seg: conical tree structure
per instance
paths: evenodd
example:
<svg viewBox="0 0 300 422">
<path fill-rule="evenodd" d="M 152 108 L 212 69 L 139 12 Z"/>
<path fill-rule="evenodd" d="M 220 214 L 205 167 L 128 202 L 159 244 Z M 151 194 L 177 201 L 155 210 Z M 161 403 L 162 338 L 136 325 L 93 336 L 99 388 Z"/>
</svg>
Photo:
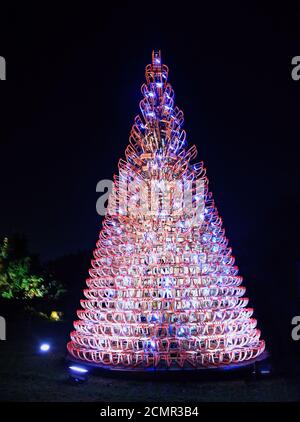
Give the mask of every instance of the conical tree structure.
<svg viewBox="0 0 300 422">
<path fill-rule="evenodd" d="M 186 148 L 185 133 L 182 129 L 183 113 L 174 104 L 174 93 L 168 81 L 168 68 L 161 63 L 160 52 L 153 52 L 151 64 L 146 67 L 146 82 L 142 87 L 143 98 L 140 104 L 142 117 L 137 116 L 130 135 L 130 143 L 126 150 L 126 159 L 119 160 L 119 175 L 114 177 L 113 189 L 97 244 L 81 306 L 68 347 L 70 354 L 80 360 L 110 367 L 145 368 L 202 367 L 227 365 L 253 359 L 264 351 L 265 345 L 256 326 L 258 322 L 252 318 L 253 309 L 247 307 L 248 299 L 244 297 L 245 291 L 222 227 L 222 223 L 209 190 L 203 163 L 191 164 L 197 153 L 196 147 Z"/>
</svg>

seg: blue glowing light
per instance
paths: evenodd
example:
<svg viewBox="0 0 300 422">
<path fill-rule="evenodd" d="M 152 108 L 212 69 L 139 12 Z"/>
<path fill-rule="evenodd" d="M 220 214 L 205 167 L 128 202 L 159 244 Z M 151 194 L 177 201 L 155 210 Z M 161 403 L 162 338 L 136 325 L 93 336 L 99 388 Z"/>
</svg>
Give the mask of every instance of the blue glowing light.
<svg viewBox="0 0 300 422">
<path fill-rule="evenodd" d="M 179 328 L 178 333 L 178 335 L 182 336 L 182 334 L 183 336 L 185 332 L 184 328 L 180 327 L 182 328 Z"/>
<path fill-rule="evenodd" d="M 48 352 L 50 349 L 50 345 L 47 343 L 42 343 L 40 346 L 40 351 L 43 352 Z"/>
<path fill-rule="evenodd" d="M 150 117 L 154 117 L 155 115 L 155 113 L 153 112 L 149 112 L 146 114 Z"/>
<path fill-rule="evenodd" d="M 165 277 L 163 281 L 163 285 L 164 287 L 168 287 L 173 285 L 173 281 L 172 278 L 168 277 Z"/>
<path fill-rule="evenodd" d="M 149 92 L 148 95 L 150 97 L 154 97 L 154 93 L 153 92 Z"/>
<path fill-rule="evenodd" d="M 202 240 L 205 244 L 208 240 L 208 237 L 204 235 L 202 236 Z"/>
<path fill-rule="evenodd" d="M 74 372 L 81 373 L 87 373 L 88 371 L 88 370 L 82 367 L 78 366 L 70 366 L 69 369 Z"/>
<path fill-rule="evenodd" d="M 155 63 L 160 64 L 161 63 L 159 58 L 156 58 L 155 61 Z"/>
<path fill-rule="evenodd" d="M 159 89 L 160 88 L 163 86 L 163 83 L 161 82 L 157 82 L 156 85 Z"/>
</svg>

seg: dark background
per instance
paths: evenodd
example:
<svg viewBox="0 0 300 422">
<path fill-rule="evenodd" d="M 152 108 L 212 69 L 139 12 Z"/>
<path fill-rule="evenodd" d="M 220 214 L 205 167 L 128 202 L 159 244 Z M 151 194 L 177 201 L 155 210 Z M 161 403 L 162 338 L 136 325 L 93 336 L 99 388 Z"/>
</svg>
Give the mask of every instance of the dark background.
<svg viewBox="0 0 300 422">
<path fill-rule="evenodd" d="M 200 160 L 204 160 L 213 193 L 235 256 L 268 346 L 274 356 L 285 358 L 296 351 L 297 343 L 291 340 L 291 318 L 300 313 L 299 247 L 298 188 L 300 83 L 291 79 L 291 58 L 300 54 L 299 9 L 290 4 L 237 3 L 209 2 L 183 2 L 179 5 L 173 2 L 139 3 L 122 1 L 91 6 L 84 2 L 69 7 L 21 4 L 3 8 L 1 12 L 0 54 L 7 60 L 7 80 L 0 88 L 1 125 L 0 146 L 1 167 L 0 188 L 0 237 L 17 232 L 27 234 L 31 250 L 46 260 L 57 260 L 62 275 L 67 276 L 76 296 L 80 296 L 89 262 L 101 225 L 101 219 L 96 213 L 96 183 L 103 178 L 110 179 L 117 170 L 118 158 L 123 157 L 131 126 L 141 98 L 140 87 L 144 80 L 144 68 L 151 60 L 151 49 L 161 49 L 163 60 L 170 68 L 169 80 L 175 89 L 177 105 L 184 110 L 188 144 L 197 144 Z"/>
</svg>

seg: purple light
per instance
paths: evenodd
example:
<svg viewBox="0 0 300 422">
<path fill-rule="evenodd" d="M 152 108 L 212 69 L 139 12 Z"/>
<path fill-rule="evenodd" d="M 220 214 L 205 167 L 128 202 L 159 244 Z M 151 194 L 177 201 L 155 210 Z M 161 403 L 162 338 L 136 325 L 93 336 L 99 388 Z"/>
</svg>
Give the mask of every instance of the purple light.
<svg viewBox="0 0 300 422">
<path fill-rule="evenodd" d="M 40 351 L 43 352 L 48 352 L 50 349 L 50 345 L 48 343 L 44 343 L 40 345 Z"/>
<path fill-rule="evenodd" d="M 178 335 L 180 336 L 184 335 L 185 332 L 184 328 L 181 327 L 178 331 Z"/>
<path fill-rule="evenodd" d="M 69 369 L 74 372 L 81 373 L 87 373 L 88 371 L 88 370 L 82 367 L 78 366 L 70 366 Z"/>
</svg>

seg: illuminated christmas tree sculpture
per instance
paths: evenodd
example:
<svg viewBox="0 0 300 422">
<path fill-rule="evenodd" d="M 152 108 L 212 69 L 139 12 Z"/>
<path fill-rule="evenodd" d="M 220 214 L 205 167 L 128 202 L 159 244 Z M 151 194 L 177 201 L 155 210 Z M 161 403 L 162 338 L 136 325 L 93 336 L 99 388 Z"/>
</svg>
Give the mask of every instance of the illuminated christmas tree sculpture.
<svg viewBox="0 0 300 422">
<path fill-rule="evenodd" d="M 107 210 L 97 244 L 81 306 L 68 347 L 69 353 L 77 359 L 104 367 L 136 369 L 159 368 L 196 368 L 224 366 L 254 359 L 264 351 L 265 345 L 256 326 L 257 322 L 252 317 L 253 309 L 247 307 L 248 299 L 244 297 L 245 291 L 222 227 L 222 223 L 209 190 L 203 163 L 192 164 L 197 153 L 195 145 L 188 150 L 185 141 L 185 133 L 182 129 L 183 113 L 174 104 L 174 93 L 168 81 L 168 68 L 161 63 L 160 52 L 152 52 L 152 63 L 146 67 L 146 82 L 142 87 L 143 98 L 140 104 L 142 115 L 136 117 L 125 154 L 127 159 L 119 161 L 119 174 L 115 176 Z"/>
</svg>

